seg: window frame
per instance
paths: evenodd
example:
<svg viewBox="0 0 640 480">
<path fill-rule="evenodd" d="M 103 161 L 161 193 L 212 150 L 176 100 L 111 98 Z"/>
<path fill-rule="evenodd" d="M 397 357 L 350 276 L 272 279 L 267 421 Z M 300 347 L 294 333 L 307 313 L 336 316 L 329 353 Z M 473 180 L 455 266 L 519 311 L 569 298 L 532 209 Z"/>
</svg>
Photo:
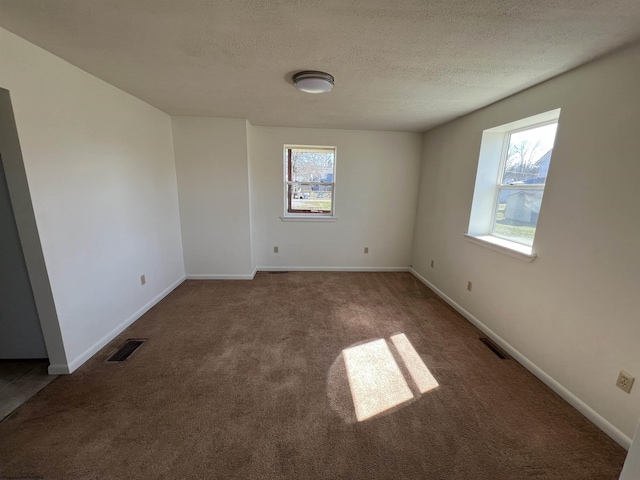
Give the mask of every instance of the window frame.
<svg viewBox="0 0 640 480">
<path fill-rule="evenodd" d="M 501 190 L 507 190 L 520 191 L 524 190 L 539 191 L 544 195 L 545 185 L 540 183 L 534 184 L 504 184 L 504 178 L 508 156 L 509 147 L 512 135 L 545 126 L 559 123 L 557 119 L 530 124 L 522 127 L 509 130 L 504 133 L 503 143 L 494 194 L 494 205 L 490 222 L 491 228 L 489 235 L 511 242 L 529 247 L 530 245 L 513 240 L 513 237 L 509 237 L 501 235 L 495 231 L 496 223 L 496 217 L 498 210 Z M 535 240 L 535 233 L 532 242 Z"/>
<path fill-rule="evenodd" d="M 337 146 L 304 145 L 294 144 L 285 144 L 283 147 L 284 193 L 284 214 L 282 219 L 326 220 L 335 218 L 335 194 L 336 174 Z M 312 181 L 297 181 L 293 180 L 292 165 L 292 155 L 294 150 L 324 150 L 333 152 L 332 182 Z M 327 211 L 300 210 L 291 208 L 293 192 L 292 187 L 296 184 L 326 186 L 331 186 L 331 209 Z"/>
</svg>

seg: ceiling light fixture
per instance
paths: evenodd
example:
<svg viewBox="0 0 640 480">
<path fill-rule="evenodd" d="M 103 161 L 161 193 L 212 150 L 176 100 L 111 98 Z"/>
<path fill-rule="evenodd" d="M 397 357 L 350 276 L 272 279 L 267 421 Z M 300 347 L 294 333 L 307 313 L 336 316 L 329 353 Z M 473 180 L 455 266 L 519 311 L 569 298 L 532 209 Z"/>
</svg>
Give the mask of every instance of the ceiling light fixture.
<svg viewBox="0 0 640 480">
<path fill-rule="evenodd" d="M 294 74 L 292 78 L 294 85 L 297 89 L 303 92 L 316 94 L 329 92 L 334 86 L 334 77 L 328 73 L 317 71 L 301 71 L 301 72 Z"/>
</svg>

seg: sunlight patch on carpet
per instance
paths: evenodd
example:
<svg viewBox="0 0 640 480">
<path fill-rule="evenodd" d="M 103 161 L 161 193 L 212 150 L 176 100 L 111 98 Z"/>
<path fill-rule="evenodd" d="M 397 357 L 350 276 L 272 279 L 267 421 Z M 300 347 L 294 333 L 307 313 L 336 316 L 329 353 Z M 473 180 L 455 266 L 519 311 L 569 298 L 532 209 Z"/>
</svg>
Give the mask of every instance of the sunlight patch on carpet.
<svg viewBox="0 0 640 480">
<path fill-rule="evenodd" d="M 415 398 L 408 385 L 385 340 L 380 339 L 374 341 L 348 348 L 343 351 L 348 380 L 356 415 L 358 421 L 363 421 Z"/>
<path fill-rule="evenodd" d="M 421 393 L 425 393 L 439 386 L 439 385 L 405 334 L 401 333 L 390 338 L 403 361 L 413 380 Z"/>
</svg>

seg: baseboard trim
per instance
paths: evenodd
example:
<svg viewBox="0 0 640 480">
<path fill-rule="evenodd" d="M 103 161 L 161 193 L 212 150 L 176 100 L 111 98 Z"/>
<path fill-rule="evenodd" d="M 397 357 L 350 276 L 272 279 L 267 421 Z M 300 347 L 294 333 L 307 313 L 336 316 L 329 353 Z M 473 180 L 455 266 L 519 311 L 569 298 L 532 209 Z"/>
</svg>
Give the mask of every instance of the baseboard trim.
<svg viewBox="0 0 640 480">
<path fill-rule="evenodd" d="M 410 271 L 410 267 L 320 267 L 298 266 L 260 266 L 256 268 L 258 272 L 270 271 L 312 271 L 335 272 L 406 272 Z"/>
<path fill-rule="evenodd" d="M 137 320 L 165 297 L 186 279 L 184 275 L 168 287 L 128 318 L 109 332 L 81 354 L 66 364 L 53 364 L 48 367 L 48 373 L 52 375 L 69 374 L 76 370 L 118 335 Z"/>
<path fill-rule="evenodd" d="M 256 269 L 252 274 L 190 274 L 186 275 L 186 280 L 253 280 L 256 273 Z"/>
<path fill-rule="evenodd" d="M 186 280 L 253 280 L 257 272 L 272 271 L 315 271 L 338 272 L 406 272 L 410 271 L 410 267 L 320 267 L 298 266 L 260 266 L 255 268 L 251 274 L 186 274 Z"/>
<path fill-rule="evenodd" d="M 441 298 L 475 326 L 499 345 L 517 361 L 588 419 L 621 446 L 628 451 L 631 445 L 631 439 L 613 425 L 548 374 L 504 340 L 479 320 L 412 268 L 408 270 L 418 279 L 437 294 Z"/>
</svg>

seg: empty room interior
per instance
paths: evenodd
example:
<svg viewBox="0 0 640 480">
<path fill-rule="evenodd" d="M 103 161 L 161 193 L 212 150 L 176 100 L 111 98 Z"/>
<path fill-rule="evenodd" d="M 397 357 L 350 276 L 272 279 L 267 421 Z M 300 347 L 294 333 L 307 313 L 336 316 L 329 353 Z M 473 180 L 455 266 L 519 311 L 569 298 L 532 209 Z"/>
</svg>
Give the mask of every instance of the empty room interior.
<svg viewBox="0 0 640 480">
<path fill-rule="evenodd" d="M 0 0 L 0 478 L 28 478 L 635 479 L 640 479 L 640 388 L 633 380 L 640 372 L 640 213 L 640 3 L 633 1 L 312 1 Z"/>
</svg>

